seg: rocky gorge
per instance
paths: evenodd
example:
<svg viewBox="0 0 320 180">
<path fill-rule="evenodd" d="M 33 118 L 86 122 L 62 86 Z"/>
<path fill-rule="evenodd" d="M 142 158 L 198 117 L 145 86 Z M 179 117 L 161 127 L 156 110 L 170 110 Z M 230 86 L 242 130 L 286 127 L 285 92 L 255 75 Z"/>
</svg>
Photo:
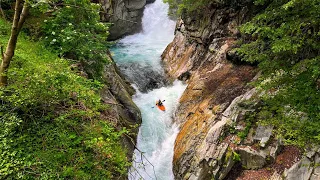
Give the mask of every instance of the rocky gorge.
<svg viewBox="0 0 320 180">
<path fill-rule="evenodd" d="M 120 38 L 126 35 L 135 33 L 141 30 L 141 20 L 143 13 L 144 6 L 148 3 L 151 3 L 155 1 L 153 0 L 112 0 L 114 1 L 108 0 L 101 0 L 100 3 L 101 3 L 103 12 L 101 14 L 101 20 L 105 22 L 109 22 L 113 24 L 110 29 L 110 34 L 109 39 L 111 40 L 115 40 Z"/>
<path fill-rule="evenodd" d="M 282 179 L 313 180 L 320 179 L 320 168 L 316 165 L 320 162 L 320 148 L 307 149 L 305 153 L 297 147 L 284 145 L 281 139 L 274 136 L 272 126 L 267 126 L 257 123 L 259 119 L 252 119 L 251 115 L 258 109 L 261 103 L 259 97 L 261 93 L 251 85 L 261 74 L 255 65 L 243 63 L 233 50 L 237 45 L 237 41 L 241 36 L 238 27 L 249 20 L 253 15 L 264 7 L 255 7 L 251 0 L 243 1 L 234 0 L 230 1 L 221 0 L 212 2 L 209 7 L 204 10 L 182 15 L 177 21 L 174 40 L 168 45 L 162 55 L 162 60 L 167 78 L 172 81 L 176 79 L 182 80 L 188 85 L 181 98 L 179 106 L 174 115 L 174 122 L 180 125 L 180 130 L 175 141 L 173 163 L 173 170 L 175 179 L 193 180 L 198 179 L 267 179 L 278 180 Z M 101 2 L 106 13 L 101 16 L 103 20 L 114 23 L 110 30 L 110 39 L 116 39 L 140 30 L 142 14 L 145 4 L 150 2 L 145 0 L 125 1 L 113 1 L 105 0 Z M 121 77 L 116 72 L 117 67 L 113 67 L 111 71 L 106 71 L 110 82 L 114 82 L 117 86 L 111 85 L 104 95 L 110 99 L 115 99 L 112 103 L 123 102 L 130 102 L 122 107 L 115 105 L 121 113 L 120 119 L 136 119 L 128 124 L 133 125 L 141 119 L 136 106 L 129 100 L 134 91 L 124 81 L 113 77 Z M 148 87 L 148 82 L 145 88 L 138 88 L 144 92 L 154 87 Z M 153 86 L 159 88 L 166 83 L 161 83 Z M 127 91 L 119 92 L 118 86 Z M 134 150 L 134 147 L 129 145 L 130 149 Z M 120 98 L 112 97 L 114 94 Z M 159 83 L 154 80 L 153 84 Z"/>
<path fill-rule="evenodd" d="M 162 56 L 164 66 L 169 79 L 179 79 L 185 81 L 188 85 L 180 100 L 180 104 L 174 116 L 174 121 L 180 125 L 180 131 L 177 136 L 174 148 L 173 170 L 176 179 L 186 179 L 190 180 L 203 179 L 292 179 L 314 180 L 319 179 L 319 169 L 316 165 L 319 160 L 319 150 L 315 148 L 305 155 L 297 148 L 290 146 L 284 146 L 281 140 L 272 135 L 273 126 L 264 126 L 257 123 L 258 119 L 250 119 L 250 114 L 253 114 L 259 105 L 259 92 L 247 83 L 255 81 L 260 76 L 256 66 L 242 63 L 232 49 L 236 46 L 236 42 L 241 35 L 238 27 L 249 19 L 257 10 L 251 1 L 223 1 L 213 1 L 207 9 L 188 14 L 183 14 L 176 24 L 175 38 L 167 47 Z M 246 136 L 241 137 L 241 133 L 247 133 Z"/>
</svg>

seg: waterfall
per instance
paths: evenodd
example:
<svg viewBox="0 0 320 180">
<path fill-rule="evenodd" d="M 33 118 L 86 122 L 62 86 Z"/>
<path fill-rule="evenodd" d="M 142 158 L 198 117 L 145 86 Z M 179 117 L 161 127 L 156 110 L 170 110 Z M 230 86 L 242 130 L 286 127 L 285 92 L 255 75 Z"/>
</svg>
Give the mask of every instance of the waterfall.
<svg viewBox="0 0 320 180">
<path fill-rule="evenodd" d="M 146 6 L 142 20 L 142 32 L 134 35 L 128 36 L 120 40 L 115 47 L 111 49 L 115 58 L 117 64 L 128 80 L 129 79 L 140 90 L 138 91 L 146 92 L 151 89 L 159 88 L 167 84 L 165 79 L 163 70 L 160 61 L 160 56 L 166 47 L 172 40 L 174 36 L 175 22 L 169 19 L 167 14 L 168 10 L 168 5 L 163 3 L 162 0 L 158 0 L 153 3 Z"/>
<path fill-rule="evenodd" d="M 162 0 L 156 0 L 155 2 L 146 6 L 144 12 L 142 21 L 143 29 L 140 33 L 128 36 L 120 40 L 115 47 L 111 49 L 114 59 L 121 70 L 137 90 L 137 92 L 133 99 L 142 112 L 142 123 L 138 133 L 137 146 L 138 150 L 135 150 L 133 164 L 129 172 L 129 179 L 146 179 L 169 180 L 174 179 L 172 168 L 173 151 L 174 143 L 178 131 L 178 127 L 172 120 L 175 109 L 177 107 L 179 99 L 187 85 L 177 81 L 170 85 L 166 84 L 163 77 L 163 71 L 160 61 L 160 57 L 166 46 L 172 41 L 174 34 L 175 22 L 169 19 L 167 14 L 168 10 L 168 5 L 162 2 Z M 155 105 L 157 99 L 165 100 L 164 104 L 166 108 L 165 112 L 159 110 Z"/>
</svg>

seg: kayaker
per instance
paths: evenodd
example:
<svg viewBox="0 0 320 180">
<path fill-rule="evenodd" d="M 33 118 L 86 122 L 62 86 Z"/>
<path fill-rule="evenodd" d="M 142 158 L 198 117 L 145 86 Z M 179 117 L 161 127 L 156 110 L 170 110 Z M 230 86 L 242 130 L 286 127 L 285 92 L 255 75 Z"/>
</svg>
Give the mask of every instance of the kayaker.
<svg viewBox="0 0 320 180">
<path fill-rule="evenodd" d="M 163 104 L 161 100 L 159 98 L 159 101 L 155 104 L 158 106 L 162 106 Z"/>
</svg>

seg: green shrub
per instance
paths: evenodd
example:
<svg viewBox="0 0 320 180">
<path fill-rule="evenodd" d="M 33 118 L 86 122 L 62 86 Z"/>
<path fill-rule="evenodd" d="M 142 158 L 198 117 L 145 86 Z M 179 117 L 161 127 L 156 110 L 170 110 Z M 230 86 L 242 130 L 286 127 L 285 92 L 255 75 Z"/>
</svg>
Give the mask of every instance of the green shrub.
<svg viewBox="0 0 320 180">
<path fill-rule="evenodd" d="M 108 107 L 101 102 L 99 92 L 103 85 L 99 82 L 80 77 L 70 69 L 70 61 L 58 58 L 56 54 L 51 52 L 40 42 L 31 42 L 22 33 L 19 38 L 15 55 L 9 70 L 9 86 L 0 88 L 0 179 L 111 179 L 122 176 L 126 176 L 127 169 L 130 165 L 126 157 L 126 151 L 121 148 L 120 138 L 124 133 L 128 133 L 126 129 L 116 130 L 103 116 L 101 112 Z M 0 20 L 0 31 L 7 31 L 11 26 Z M 0 34 L 0 44 L 6 44 L 9 34 Z"/>
<path fill-rule="evenodd" d="M 43 25 L 44 37 L 47 46 L 57 51 L 62 56 L 71 59 L 77 60 L 83 64 L 87 71 L 92 73 L 91 77 L 100 80 L 101 72 L 104 64 L 109 62 L 107 54 L 107 49 L 110 44 L 106 41 L 109 34 L 108 30 L 109 24 L 100 22 L 100 18 L 99 14 L 100 10 L 100 4 L 91 3 L 90 0 L 64 0 L 62 7 L 55 11 L 49 19 L 44 21 Z"/>
<path fill-rule="evenodd" d="M 262 75 L 260 79 L 257 83 L 257 87 L 265 92 L 262 98 L 264 104 L 258 116 L 263 119 L 267 123 L 275 125 L 279 136 L 283 136 L 287 143 L 303 146 L 312 143 L 319 143 L 320 111 L 320 34 L 319 30 L 320 20 L 320 5 L 319 0 L 276 0 L 272 1 L 258 0 L 254 3 L 259 6 L 266 6 L 265 10 L 243 25 L 240 29 L 243 35 L 242 43 L 241 47 L 237 49 L 238 53 L 242 55 L 242 60 L 254 63 L 259 63 L 259 67 L 262 71 Z"/>
<path fill-rule="evenodd" d="M 164 2 L 168 3 L 172 12 L 174 12 L 175 9 L 177 9 L 177 13 L 180 15 L 183 11 L 185 11 L 189 13 L 195 11 L 200 11 L 204 9 L 211 1 L 209 0 L 200 0 L 196 1 L 192 0 L 164 0 Z"/>
</svg>

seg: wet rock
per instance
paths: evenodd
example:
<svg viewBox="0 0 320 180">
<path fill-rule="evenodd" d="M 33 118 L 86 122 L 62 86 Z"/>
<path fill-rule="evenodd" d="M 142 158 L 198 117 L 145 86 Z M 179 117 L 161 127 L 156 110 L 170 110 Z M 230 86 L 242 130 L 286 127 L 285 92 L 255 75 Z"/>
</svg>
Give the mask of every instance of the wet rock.
<svg viewBox="0 0 320 180">
<path fill-rule="evenodd" d="M 313 167 L 310 160 L 306 157 L 305 157 L 291 167 L 290 169 L 286 169 L 284 172 L 284 178 L 287 180 L 309 180 L 309 179 L 311 176 L 313 169 Z"/>
<path fill-rule="evenodd" d="M 247 169 L 258 169 L 263 167 L 266 163 L 266 159 L 267 155 L 264 152 L 260 151 L 259 152 L 248 147 L 244 148 L 239 148 L 238 151 L 240 155 L 241 159 L 241 165 Z"/>
<path fill-rule="evenodd" d="M 120 75 L 120 73 L 114 63 L 111 63 L 105 67 L 104 70 L 103 75 L 103 79 L 106 80 L 109 85 L 108 88 L 109 90 L 116 99 L 118 103 L 123 105 L 121 106 L 125 107 L 122 109 L 126 112 L 124 115 L 124 120 L 128 120 L 128 122 L 130 122 L 134 124 L 139 123 L 141 123 L 141 114 L 139 109 L 132 100 L 131 96 L 132 96 L 135 91 L 134 90 L 124 79 L 125 78 Z"/>
<path fill-rule="evenodd" d="M 147 5 L 148 4 L 153 3 L 157 0 L 146 0 Z"/>
<path fill-rule="evenodd" d="M 255 134 L 253 138 L 254 140 L 259 141 L 260 141 L 260 145 L 261 147 L 265 147 L 267 142 L 269 141 L 270 137 L 272 134 L 273 126 L 268 126 L 258 125 L 257 130 L 256 128 Z"/>
<path fill-rule="evenodd" d="M 110 34 L 108 38 L 111 40 L 119 39 L 125 35 L 131 34 L 137 32 L 142 29 L 141 28 L 141 23 L 143 12 L 144 7 L 146 3 L 146 0 L 101 0 L 100 3 L 101 1 L 102 8 L 105 13 L 101 13 L 101 17 L 102 21 L 113 23 L 109 30 Z"/>
<path fill-rule="evenodd" d="M 114 62 L 112 62 L 104 67 L 103 73 L 103 78 L 107 83 L 101 91 L 100 93 L 101 95 L 102 101 L 111 107 L 105 110 L 104 114 L 107 118 L 118 126 L 125 127 L 131 131 L 130 136 L 122 138 L 123 145 L 127 148 L 127 158 L 131 159 L 134 150 L 134 146 L 138 132 L 138 128 L 131 128 L 142 122 L 141 113 L 139 109 L 132 100 L 131 96 L 136 92 L 125 79 L 119 71 Z"/>
<path fill-rule="evenodd" d="M 143 92 L 147 92 L 150 90 L 159 88 L 164 86 L 168 83 L 165 77 L 163 72 L 159 68 L 159 70 L 154 69 L 152 66 L 148 65 L 144 66 L 136 63 L 128 64 L 128 63 L 124 65 L 119 65 L 119 67 L 124 74 L 125 76 L 131 83 L 136 85 L 139 91 Z"/>
</svg>

